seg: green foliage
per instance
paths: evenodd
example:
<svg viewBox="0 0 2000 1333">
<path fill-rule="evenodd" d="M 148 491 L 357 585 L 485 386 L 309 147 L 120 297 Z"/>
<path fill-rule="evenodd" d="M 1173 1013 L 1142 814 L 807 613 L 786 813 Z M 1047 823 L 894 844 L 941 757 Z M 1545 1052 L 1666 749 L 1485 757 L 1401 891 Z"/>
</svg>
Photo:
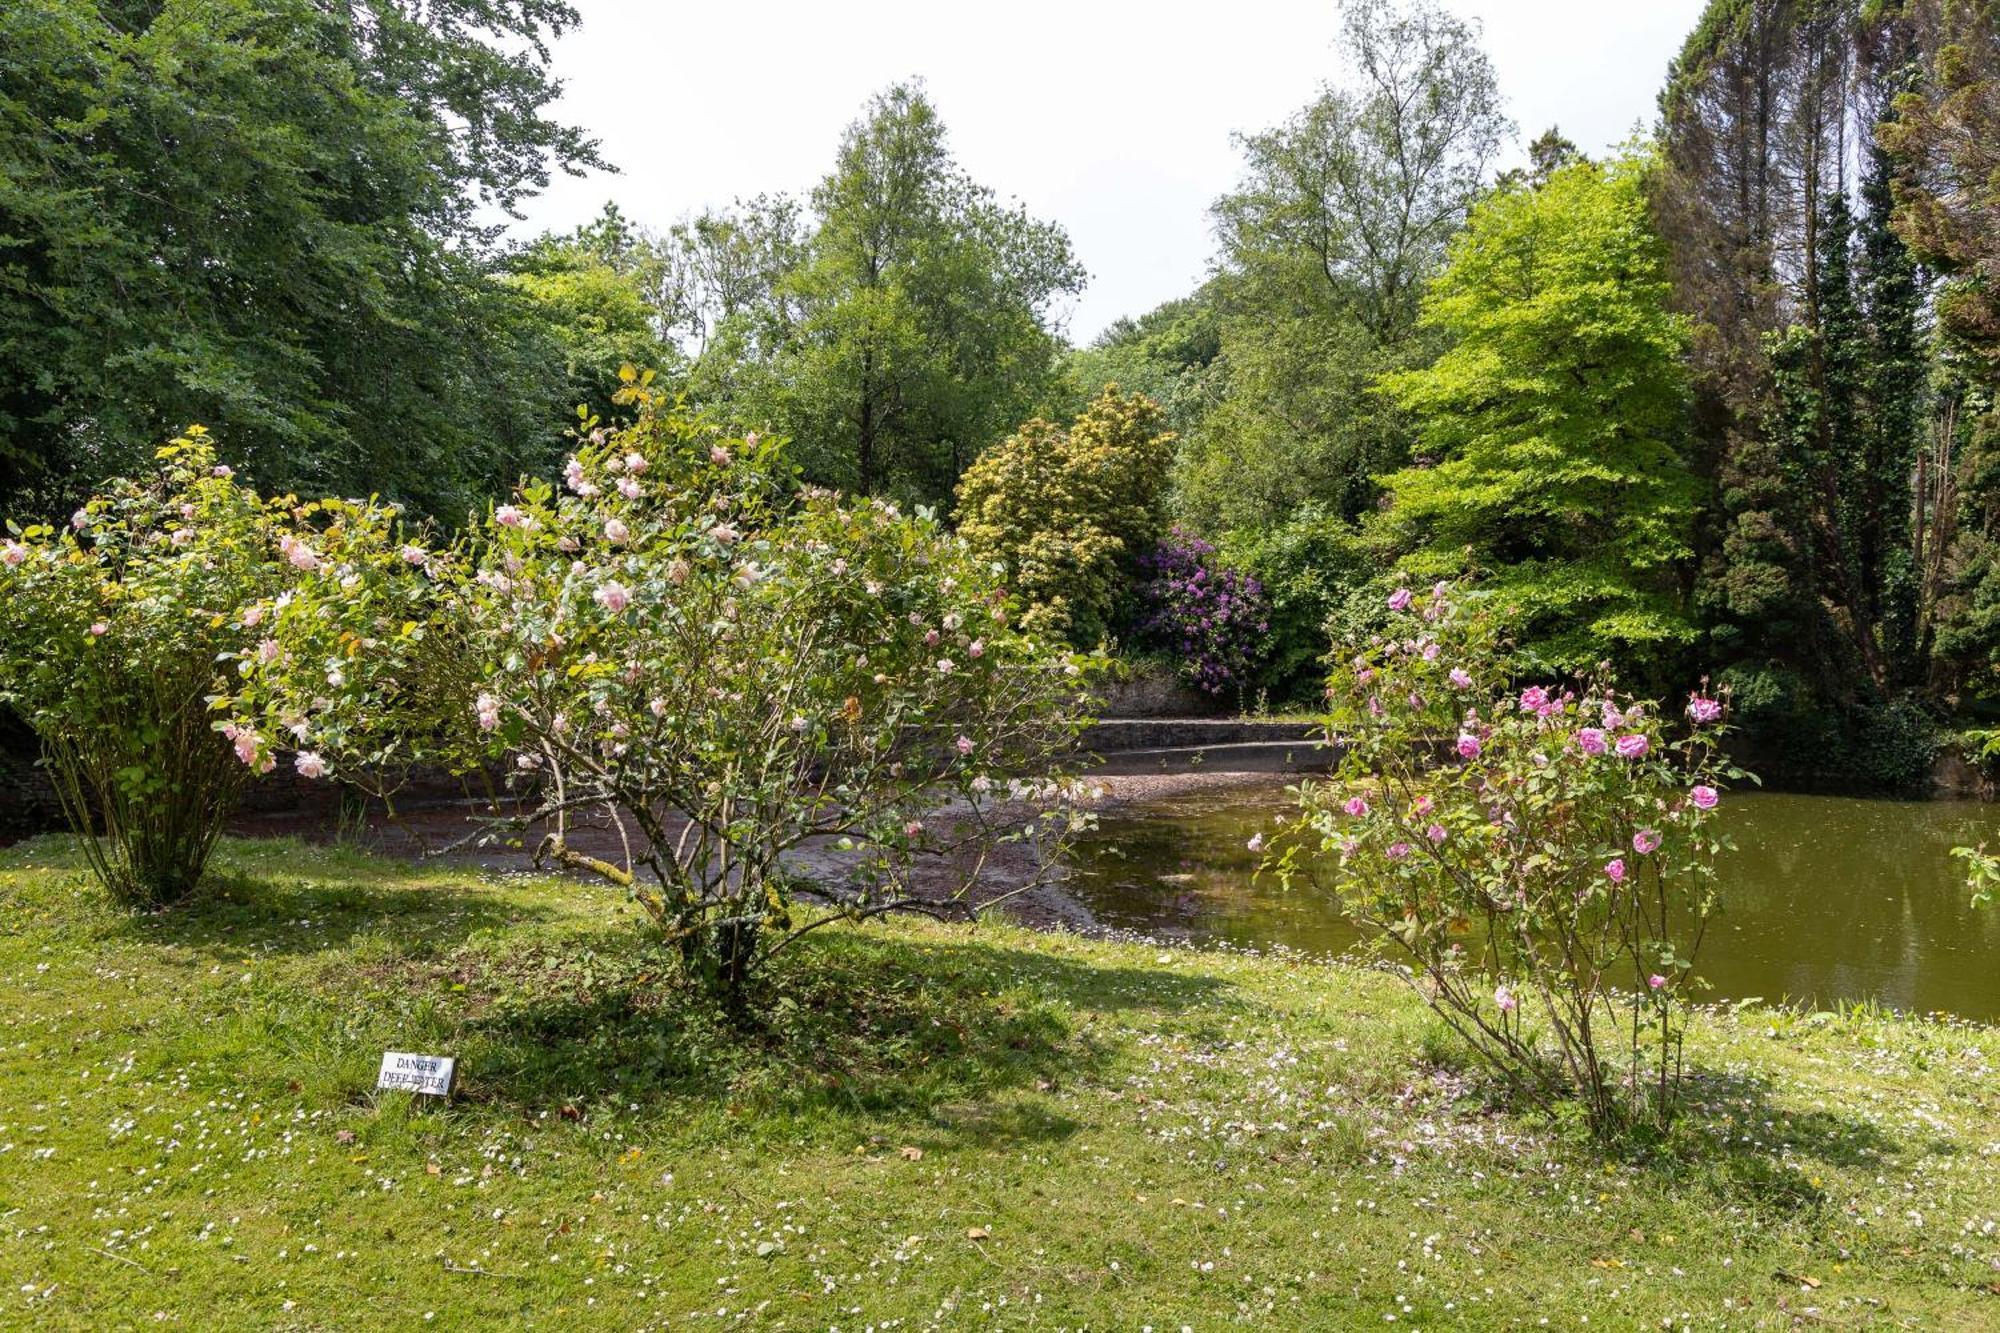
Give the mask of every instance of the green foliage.
<svg viewBox="0 0 2000 1333">
<path fill-rule="evenodd" d="M 454 509 L 546 448 L 561 403 L 560 360 L 514 295 L 484 274 L 481 208 L 510 208 L 545 182 L 551 161 L 568 169 L 598 164 L 592 144 L 544 114 L 559 87 L 547 74 L 547 40 L 576 21 L 561 0 L 317 3 L 312 0 L 176 0 L 162 4 L 27 0 L 0 7 L 0 497 L 64 506 L 97 478 L 140 465 L 132 442 L 162 438 L 191 419 L 225 432 L 239 465 L 268 484 L 395 494 L 431 510 Z"/>
<path fill-rule="evenodd" d="M 1066 639 L 1076 645 L 1095 645 L 1108 634 L 1137 573 L 1137 562 L 1152 549 L 1165 527 L 1164 495 L 1173 438 L 1156 403 L 1141 394 L 1124 394 L 1109 384 L 1067 429 L 1037 417 L 980 457 L 959 484 L 959 532 L 977 558 L 1004 568 L 1012 590 L 1027 603 L 1022 629 Z"/>
<path fill-rule="evenodd" d="M 614 204 L 608 204 L 598 218 L 567 236 L 545 235 L 508 260 L 501 280 L 528 299 L 526 317 L 536 322 L 560 345 L 564 378 L 563 403 L 583 409 L 583 416 L 610 416 L 623 365 L 649 366 L 672 373 L 679 351 L 661 334 L 662 315 L 655 305 L 664 279 L 665 262 L 654 243 L 634 232 Z"/>
<path fill-rule="evenodd" d="M 1269 631 L 1259 685 L 1274 705 L 1317 704 L 1322 696 L 1327 652 L 1335 637 L 1328 628 L 1338 612 L 1375 576 L 1378 568 L 1352 525 L 1316 504 L 1307 503 L 1277 527 L 1233 530 L 1218 545 L 1224 561 L 1257 579 L 1269 604 Z"/>
<path fill-rule="evenodd" d="M 239 745 L 286 730 L 332 763 L 372 762 L 384 750 L 439 757 L 459 767 L 504 761 L 525 799 L 510 828 L 539 834 L 537 857 L 621 884 L 691 974 L 739 1002 L 754 971 L 809 929 L 898 911 L 950 912 L 997 841 L 1038 835 L 1058 845 L 1068 826 L 1057 781 L 1081 722 L 1080 664 L 1013 629 L 998 576 L 926 514 L 910 519 L 885 502 L 849 503 L 826 491 L 797 492 L 778 440 L 729 436 L 670 401 L 629 368 L 618 402 L 637 411 L 629 426 L 589 431 L 559 486 L 528 480 L 451 554 L 408 549 L 405 583 L 444 594 L 378 594 L 368 578 L 342 578 L 273 623 L 276 651 L 245 658 Z M 839 893 L 804 876 L 796 858 L 833 842 L 853 853 L 853 881 Z M 375 663 L 329 671 L 321 644 L 331 625 L 338 641 L 377 646 Z M 592 820 L 614 828 L 623 854 L 612 860 L 571 844 L 572 831 Z M 919 894 L 913 875 L 920 856 L 959 868 Z M 427 606 L 429 619 L 392 629 L 407 605 Z"/>
<path fill-rule="evenodd" d="M 1491 572 L 1487 588 L 1532 658 L 1554 666 L 1578 666 L 1608 655 L 1667 654 L 1694 636 L 1677 594 L 1677 571 L 1687 557 L 1696 492 L 1684 460 L 1687 400 L 1681 361 L 1688 337 L 1684 321 L 1669 312 L 1662 250 L 1649 222 L 1642 157 L 1606 164 L 1578 163 L 1556 170 L 1542 186 L 1503 190 L 1479 206 L 1426 299 L 1425 322 L 1452 339 L 1452 348 L 1428 368 L 1389 377 L 1385 388 L 1416 421 L 1426 462 L 1383 479 L 1393 499 L 1381 522 L 1413 577 L 1444 577 L 1474 566 Z"/>
<path fill-rule="evenodd" d="M 931 502 L 944 500 L 971 459 L 1045 401 L 1056 381 L 1055 302 L 1080 290 L 1085 277 L 1061 228 L 1004 205 L 964 173 L 949 153 L 943 123 L 919 86 L 902 84 L 874 97 L 843 137 L 833 169 L 812 192 L 810 224 L 792 200 L 757 199 L 733 216 L 709 217 L 678 231 L 676 317 L 707 336 L 690 382 L 695 397 L 740 421 L 770 422 L 797 440 L 797 459 L 808 479 L 854 491 Z"/>
<path fill-rule="evenodd" d="M 1299 506 L 1316 501 L 1353 520 L 1375 502 L 1375 477 L 1407 460 L 1410 434 L 1398 411 L 1371 391 L 1379 375 L 1425 363 L 1438 350 L 1414 329 L 1424 284 L 1443 261 L 1446 245 L 1482 188 L 1482 177 L 1507 129 L 1490 63 L 1479 47 L 1477 29 L 1425 0 L 1399 6 L 1372 0 L 1347 7 L 1342 43 L 1351 60 L 1350 75 L 1276 128 L 1238 138 L 1246 160 L 1242 182 L 1213 209 L 1222 249 L 1220 271 L 1208 288 L 1218 313 L 1218 349 L 1201 378 L 1207 408 L 1198 425 L 1190 421 L 1176 471 L 1176 509 L 1199 529 L 1218 531 L 1276 525 Z"/>
<path fill-rule="evenodd" d="M 1678 1109 L 1686 994 L 1696 983 L 1693 958 L 1715 898 L 1714 861 L 1726 842 L 1712 826 L 1721 777 L 1737 775 L 1717 755 L 1721 701 L 1693 696 L 1686 734 L 1671 733 L 1660 709 L 1618 692 L 1607 674 L 1513 691 L 1493 598 L 1441 583 L 1425 597 L 1402 588 L 1389 599 L 1396 616 L 1389 635 L 1341 645 L 1329 686 L 1328 739 L 1345 747 L 1336 779 L 1301 786 L 1301 816 L 1277 865 L 1290 875 L 1308 851 L 1337 856 L 1328 878 L 1347 912 L 1408 958 L 1433 1009 L 1507 1082 L 1549 1110 L 1573 1095 L 1602 1137 L 1642 1124 L 1664 1125 Z"/>
</svg>

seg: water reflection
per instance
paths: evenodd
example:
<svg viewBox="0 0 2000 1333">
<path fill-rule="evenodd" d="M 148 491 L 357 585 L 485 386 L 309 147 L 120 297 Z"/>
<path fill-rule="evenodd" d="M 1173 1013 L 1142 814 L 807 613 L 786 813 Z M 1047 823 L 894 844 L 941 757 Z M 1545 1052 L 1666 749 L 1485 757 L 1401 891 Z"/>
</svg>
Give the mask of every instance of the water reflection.
<svg viewBox="0 0 2000 1333">
<path fill-rule="evenodd" d="M 1698 970 L 1714 984 L 1713 997 L 1827 1002 L 1869 998 L 1909 1011 L 1941 1010 L 1984 1021 L 2000 1021 L 2000 907 L 1972 909 L 1951 846 L 1984 840 L 2000 846 L 2000 806 L 1966 802 L 1918 802 L 1753 792 L 1730 795 L 1726 816 L 1739 848 L 1722 867 L 1723 912 L 1712 922 Z M 1291 810 L 1282 783 L 1270 782 L 1196 792 L 1108 812 L 1074 854 L 1073 889 L 1104 924 L 1193 940 L 1337 953 L 1360 940 L 1326 890 L 1251 882 L 1258 858 L 1245 847 L 1250 835 Z"/>
</svg>

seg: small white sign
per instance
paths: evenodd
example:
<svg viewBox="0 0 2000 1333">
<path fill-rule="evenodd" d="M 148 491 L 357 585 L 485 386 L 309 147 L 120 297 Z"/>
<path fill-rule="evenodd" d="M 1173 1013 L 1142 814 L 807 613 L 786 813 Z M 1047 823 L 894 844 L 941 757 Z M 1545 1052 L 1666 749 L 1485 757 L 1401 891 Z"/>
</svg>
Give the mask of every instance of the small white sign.
<svg viewBox="0 0 2000 1333">
<path fill-rule="evenodd" d="M 449 1096 L 455 1067 L 455 1058 L 389 1051 L 384 1054 L 378 1076 L 377 1089 L 402 1089 L 425 1095 Z"/>
</svg>

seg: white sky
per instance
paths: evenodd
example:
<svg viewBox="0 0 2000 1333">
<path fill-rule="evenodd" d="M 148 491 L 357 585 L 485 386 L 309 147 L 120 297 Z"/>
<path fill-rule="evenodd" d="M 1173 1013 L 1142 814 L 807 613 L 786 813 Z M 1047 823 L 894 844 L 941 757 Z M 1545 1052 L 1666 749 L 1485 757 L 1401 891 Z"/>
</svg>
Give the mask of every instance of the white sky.
<svg viewBox="0 0 2000 1333">
<path fill-rule="evenodd" d="M 944 0 L 728 0 L 716 5 L 653 0 L 574 0 L 584 23 L 555 46 L 555 70 L 568 84 L 556 114 L 596 135 L 622 175 L 561 178 L 529 205 L 519 234 L 577 225 L 614 197 L 629 217 L 656 228 L 744 195 L 808 190 L 830 166 L 839 135 L 870 94 L 897 80 L 921 75 L 945 122 L 956 157 L 975 179 L 1065 227 L 1091 281 L 1069 319 L 1070 336 L 1081 343 L 1121 314 L 1137 314 L 1189 290 L 1205 275 L 1214 249 L 1207 208 L 1238 176 L 1231 131 L 1264 129 L 1306 102 L 1337 69 L 1338 4 L 1295 0 L 1011 0 L 1003 5 Z M 1593 153 L 1652 123 L 1665 68 L 1704 7 L 1700 0 L 1444 0 L 1451 10 L 1480 20 L 1508 111 L 1522 132 L 1503 163 L 1520 159 L 1524 143 L 1552 123 Z"/>
</svg>

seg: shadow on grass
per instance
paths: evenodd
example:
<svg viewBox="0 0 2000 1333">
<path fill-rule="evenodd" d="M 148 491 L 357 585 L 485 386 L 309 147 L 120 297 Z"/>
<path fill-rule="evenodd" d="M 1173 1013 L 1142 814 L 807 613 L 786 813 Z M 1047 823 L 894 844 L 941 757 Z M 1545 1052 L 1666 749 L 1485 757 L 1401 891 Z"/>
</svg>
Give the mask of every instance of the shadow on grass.
<svg viewBox="0 0 2000 1333">
<path fill-rule="evenodd" d="M 586 946 L 454 960 L 467 991 L 487 998 L 465 1024 L 464 1097 L 516 1106 L 525 1114 L 615 1102 L 623 1110 L 692 1099 L 735 1119 L 766 1121 L 794 1134 L 815 1120 L 922 1119 L 941 1142 L 1059 1141 L 1079 1126 L 1027 1096 L 1102 1073 L 1114 1051 L 1093 1032 L 1089 1014 L 1140 1005 L 1176 1010 L 1220 1000 L 1227 987 L 1211 979 L 1112 967 L 977 940 L 937 942 L 843 930 L 826 932 L 795 949 L 769 978 L 749 1023 L 727 1019 L 714 1003 L 672 980 L 665 958 L 635 933 L 607 932 Z"/>
<path fill-rule="evenodd" d="M 526 925 L 554 915 L 547 908 L 482 890 L 475 872 L 447 871 L 453 882 L 439 882 L 440 868 L 285 841 L 236 847 L 215 859 L 194 899 L 155 914 L 122 917 L 113 930 L 129 938 L 234 957 L 250 949 L 262 955 L 324 955 L 346 950 L 365 937 L 388 937 L 403 955 L 433 954 L 457 946 L 476 933 Z"/>
<path fill-rule="evenodd" d="M 1905 1145 L 1872 1121 L 1818 1108 L 1798 1108 L 1777 1098 L 1774 1083 L 1765 1076 L 1697 1068 L 1688 1073 L 1683 1089 L 1682 1113 L 1662 1140 L 1627 1144 L 1619 1154 L 1677 1187 L 1705 1187 L 1719 1199 L 1776 1218 L 1813 1213 L 1829 1203 L 1819 1175 L 1825 1169 L 1878 1169 L 1902 1155 Z"/>
</svg>

